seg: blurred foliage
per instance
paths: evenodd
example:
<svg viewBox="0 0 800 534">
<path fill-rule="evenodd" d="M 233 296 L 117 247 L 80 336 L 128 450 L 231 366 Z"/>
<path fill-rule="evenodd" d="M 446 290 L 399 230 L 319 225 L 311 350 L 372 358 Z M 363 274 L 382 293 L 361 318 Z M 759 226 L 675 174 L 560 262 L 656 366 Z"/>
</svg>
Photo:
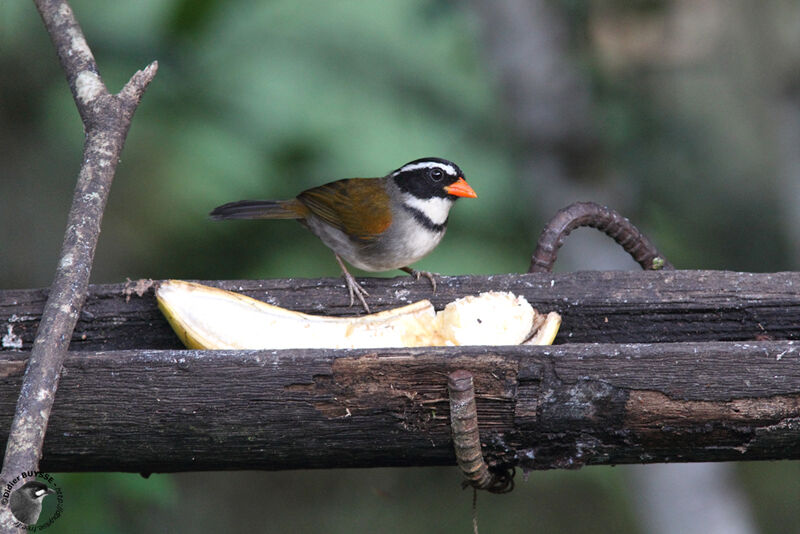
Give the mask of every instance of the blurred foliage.
<svg viewBox="0 0 800 534">
<path fill-rule="evenodd" d="M 453 212 L 447 238 L 419 267 L 448 274 L 517 272 L 525 270 L 540 228 L 550 213 L 531 213 L 520 182 L 519 151 L 496 80 L 490 74 L 480 40 L 480 22 L 465 5 L 439 0 L 385 0 L 381 2 L 162 0 L 104 3 L 71 1 L 110 90 L 117 91 L 135 70 L 158 58 L 159 72 L 135 116 L 108 205 L 93 273 L 93 282 L 118 282 L 128 278 L 242 278 L 339 276 L 330 252 L 300 226 L 291 222 L 211 222 L 206 215 L 217 204 L 244 198 L 281 198 L 325 181 L 350 176 L 379 176 L 411 159 L 434 155 L 457 161 L 480 198 L 461 202 Z M 766 271 L 793 268 L 780 199 L 769 135 L 758 129 L 752 105 L 765 95 L 755 92 L 763 74 L 746 41 L 722 42 L 743 65 L 720 62 L 669 68 L 657 60 L 612 68 L 595 46 L 597 12 L 640 17 L 659 17 L 672 3 L 665 0 L 615 1 L 559 0 L 569 19 L 576 63 L 590 82 L 606 170 L 622 177 L 638 203 L 630 214 L 679 267 Z M 471 495 L 458 489 L 460 478 L 454 469 L 386 470 L 281 473 L 187 474 L 173 477 L 112 474 L 57 475 L 66 497 L 65 513 L 52 532 L 111 532 L 232 530 L 236 529 L 320 532 L 468 532 Z M 81 155 L 82 128 L 54 53 L 31 2 L 0 2 L 0 274 L 0 288 L 39 287 L 50 283 Z M 593 468 L 578 472 L 535 473 L 510 496 L 481 496 L 478 514 L 487 532 L 636 532 L 619 469 Z M 764 532 L 782 532 L 782 525 L 799 523 L 796 462 L 744 465 L 740 469 Z"/>
<path fill-rule="evenodd" d="M 167 531 L 182 529 L 189 531 L 223 530 L 234 522 L 251 531 L 348 533 L 359 532 L 399 533 L 412 532 L 471 532 L 472 490 L 460 488 L 461 474 L 454 468 L 396 468 L 228 474 L 222 475 L 193 473 L 176 475 L 175 479 L 184 491 L 180 498 L 185 503 L 192 503 L 200 510 L 192 517 L 154 515 L 152 525 Z M 515 491 L 506 495 L 479 494 L 477 514 L 482 531 L 508 533 L 545 532 L 573 533 L 586 532 L 588 524 L 598 532 L 635 532 L 633 516 L 625 500 L 624 481 L 619 470 L 590 468 L 580 472 L 536 472 L 527 483 L 519 473 Z M 242 494 L 241 489 L 267 487 L 274 489 L 267 500 L 261 492 Z M 238 510 L 254 508 L 260 511 L 242 522 Z M 309 508 L 297 505 L 297 495 L 301 495 Z M 211 484 L 217 491 L 204 491 Z"/>
<path fill-rule="evenodd" d="M 57 485 L 63 490 L 64 500 L 62 514 L 48 530 L 56 533 L 111 534 L 119 534 L 145 531 L 152 528 L 149 518 L 154 514 L 171 512 L 178 508 L 178 492 L 170 475 L 154 475 L 146 479 L 138 474 L 106 473 L 86 474 L 64 473 L 52 475 Z M 43 504 L 42 518 L 51 517 L 55 509 L 55 501 L 47 497 Z"/>
</svg>

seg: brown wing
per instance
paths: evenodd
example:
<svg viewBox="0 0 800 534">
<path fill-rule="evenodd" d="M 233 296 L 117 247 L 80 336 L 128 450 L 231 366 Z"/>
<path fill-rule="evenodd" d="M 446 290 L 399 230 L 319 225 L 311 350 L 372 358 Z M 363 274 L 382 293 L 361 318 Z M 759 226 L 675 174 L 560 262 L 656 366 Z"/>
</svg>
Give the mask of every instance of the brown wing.
<svg viewBox="0 0 800 534">
<path fill-rule="evenodd" d="M 385 231 L 391 225 L 392 219 L 389 196 L 386 191 L 383 179 L 352 178 L 340 180 L 307 190 L 298 195 L 298 200 L 308 208 L 312 214 L 324 220 L 329 224 L 353 237 L 364 240 L 373 239 Z"/>
</svg>

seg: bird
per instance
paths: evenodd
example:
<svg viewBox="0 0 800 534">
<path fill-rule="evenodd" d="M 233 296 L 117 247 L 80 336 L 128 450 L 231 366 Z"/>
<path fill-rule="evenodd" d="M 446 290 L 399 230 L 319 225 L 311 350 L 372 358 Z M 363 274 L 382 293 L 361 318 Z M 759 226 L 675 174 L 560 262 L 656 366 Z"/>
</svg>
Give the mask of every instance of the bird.
<svg viewBox="0 0 800 534">
<path fill-rule="evenodd" d="M 296 219 L 331 249 L 343 273 L 352 306 L 356 296 L 368 314 L 370 310 L 365 298 L 370 294 L 361 287 L 347 269 L 345 262 L 365 271 L 378 272 L 399 269 L 419 279 L 422 275 L 430 280 L 435 293 L 436 285 L 434 273 L 414 270 L 410 265 L 430 253 L 439 243 L 446 231 L 450 210 L 458 198 L 477 198 L 477 194 L 467 182 L 461 169 L 454 162 L 435 157 L 426 157 L 409 162 L 380 178 L 346 178 L 308 189 L 289 200 L 241 200 L 216 207 L 209 213 L 212 220 L 245 219 Z"/>
<path fill-rule="evenodd" d="M 35 525 L 38 520 L 42 510 L 42 501 L 48 495 L 56 492 L 43 483 L 38 481 L 32 481 L 25 484 L 19 488 L 11 495 L 9 504 L 11 512 L 17 520 L 26 525 Z"/>
</svg>

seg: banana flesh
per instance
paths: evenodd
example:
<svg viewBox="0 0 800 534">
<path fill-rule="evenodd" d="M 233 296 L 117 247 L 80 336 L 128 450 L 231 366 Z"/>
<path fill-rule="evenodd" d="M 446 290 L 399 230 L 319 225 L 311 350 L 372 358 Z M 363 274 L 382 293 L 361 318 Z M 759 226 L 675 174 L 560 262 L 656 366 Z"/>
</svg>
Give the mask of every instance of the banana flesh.
<svg viewBox="0 0 800 534">
<path fill-rule="evenodd" d="M 490 345 L 551 344 L 560 326 L 560 316 L 553 312 L 544 316 L 535 311 L 525 299 L 509 293 L 490 292 L 455 300 L 437 315 L 428 299 L 382 312 L 358 317 L 335 317 L 310 315 L 279 307 L 233 292 L 185 281 L 169 280 L 160 284 L 155 293 L 159 307 L 184 345 L 194 349 L 374 348 L 434 346 L 449 345 Z"/>
</svg>

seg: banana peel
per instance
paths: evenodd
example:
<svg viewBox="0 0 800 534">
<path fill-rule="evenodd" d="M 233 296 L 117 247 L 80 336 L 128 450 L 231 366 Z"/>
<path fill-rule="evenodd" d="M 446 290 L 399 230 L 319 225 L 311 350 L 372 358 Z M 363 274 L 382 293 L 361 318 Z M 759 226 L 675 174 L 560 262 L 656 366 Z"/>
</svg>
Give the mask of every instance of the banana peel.
<svg viewBox="0 0 800 534">
<path fill-rule="evenodd" d="M 561 318 L 557 313 L 538 314 L 523 297 L 503 292 L 489 292 L 463 298 L 450 303 L 438 315 L 429 301 L 425 300 L 378 313 L 355 317 L 335 317 L 310 315 L 275 306 L 237 293 L 195 283 L 177 280 L 166 280 L 156 290 L 158 306 L 185 346 L 196 349 L 368 348 L 474 345 L 552 344 L 560 326 Z"/>
</svg>

